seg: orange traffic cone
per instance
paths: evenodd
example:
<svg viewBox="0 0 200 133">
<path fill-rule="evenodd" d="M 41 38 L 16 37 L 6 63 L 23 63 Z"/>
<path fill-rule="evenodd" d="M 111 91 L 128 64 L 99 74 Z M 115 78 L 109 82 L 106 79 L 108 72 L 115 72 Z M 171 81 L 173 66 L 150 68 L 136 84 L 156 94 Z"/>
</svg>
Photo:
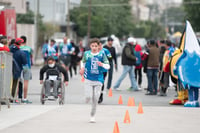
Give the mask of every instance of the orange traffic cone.
<svg viewBox="0 0 200 133">
<path fill-rule="evenodd" d="M 112 97 L 112 89 L 110 87 L 108 95 L 110 97 Z"/>
<path fill-rule="evenodd" d="M 130 116 L 128 110 L 126 110 L 126 113 L 124 119 L 124 123 L 130 123 Z"/>
<path fill-rule="evenodd" d="M 143 114 L 144 113 L 143 110 L 142 103 L 140 101 L 138 109 L 138 114 Z"/>
<path fill-rule="evenodd" d="M 118 104 L 123 104 L 122 98 L 121 94 L 118 101 Z"/>
<path fill-rule="evenodd" d="M 135 106 L 134 98 L 129 97 L 128 104 L 128 106 Z"/>
<path fill-rule="evenodd" d="M 82 76 L 81 81 L 84 82 L 84 76 Z"/>
<path fill-rule="evenodd" d="M 135 101 L 133 96 L 132 99 L 133 106 L 135 106 Z"/>
<path fill-rule="evenodd" d="M 118 122 L 116 121 L 114 126 L 113 133 L 120 133 L 118 125 Z"/>
</svg>

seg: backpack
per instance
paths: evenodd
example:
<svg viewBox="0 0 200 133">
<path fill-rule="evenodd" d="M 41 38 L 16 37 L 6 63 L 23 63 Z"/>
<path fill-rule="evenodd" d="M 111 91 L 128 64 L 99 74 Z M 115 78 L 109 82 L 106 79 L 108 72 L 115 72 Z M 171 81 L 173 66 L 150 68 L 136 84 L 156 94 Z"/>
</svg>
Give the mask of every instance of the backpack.
<svg viewBox="0 0 200 133">
<path fill-rule="evenodd" d="M 12 68 L 13 78 L 15 79 L 20 77 L 21 71 L 20 67 L 16 60 L 13 58 L 12 62 L 13 66 Z"/>
</svg>

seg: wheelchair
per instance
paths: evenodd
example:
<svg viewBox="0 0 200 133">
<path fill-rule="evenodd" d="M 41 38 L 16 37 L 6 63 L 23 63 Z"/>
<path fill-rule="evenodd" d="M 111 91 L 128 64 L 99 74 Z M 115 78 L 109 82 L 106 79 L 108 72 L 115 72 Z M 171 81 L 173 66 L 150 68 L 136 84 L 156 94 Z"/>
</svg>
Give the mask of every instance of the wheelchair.
<svg viewBox="0 0 200 133">
<path fill-rule="evenodd" d="M 52 101 L 56 101 L 58 99 L 59 105 L 64 105 L 65 101 L 65 85 L 61 78 L 57 80 L 59 80 L 60 81 L 58 86 L 57 89 L 57 94 L 58 98 L 57 99 L 46 99 L 45 96 L 45 81 L 42 86 L 40 100 L 42 105 L 44 105 L 47 100 Z M 51 84 L 50 92 L 50 96 L 53 96 L 53 81 Z"/>
</svg>

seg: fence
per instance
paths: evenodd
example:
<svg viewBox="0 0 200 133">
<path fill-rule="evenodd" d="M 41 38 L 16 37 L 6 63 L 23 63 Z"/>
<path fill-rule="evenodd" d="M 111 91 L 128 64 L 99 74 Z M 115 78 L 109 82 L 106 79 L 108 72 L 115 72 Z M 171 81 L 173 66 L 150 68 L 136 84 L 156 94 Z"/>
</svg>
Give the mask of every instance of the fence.
<svg viewBox="0 0 200 133">
<path fill-rule="evenodd" d="M 1 103 L 3 102 L 7 104 L 8 106 L 8 108 L 10 108 L 9 97 L 10 99 L 11 90 L 10 90 L 12 83 L 12 54 L 7 52 L 1 52 L 0 50 L 0 111 L 1 109 Z"/>
</svg>

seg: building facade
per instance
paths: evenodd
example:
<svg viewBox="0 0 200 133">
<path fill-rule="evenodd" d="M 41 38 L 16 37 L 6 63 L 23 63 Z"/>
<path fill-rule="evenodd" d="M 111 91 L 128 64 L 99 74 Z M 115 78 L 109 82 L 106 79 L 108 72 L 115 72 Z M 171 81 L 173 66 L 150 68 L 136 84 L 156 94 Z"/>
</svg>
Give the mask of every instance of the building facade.
<svg viewBox="0 0 200 133">
<path fill-rule="evenodd" d="M 0 5 L 5 6 L 10 6 L 15 8 L 16 13 L 22 14 L 26 13 L 26 0 L 0 0 Z"/>
<path fill-rule="evenodd" d="M 68 1 L 66 0 L 39 0 L 39 11 L 40 13 L 43 17 L 43 21 L 46 22 L 50 22 L 57 25 L 66 25 L 66 21 L 68 12 Z M 27 0 L 28 3 L 29 1 L 30 10 L 36 12 L 37 8 L 37 0 Z M 70 9 L 80 4 L 80 0 L 69 0 L 70 2 Z"/>
</svg>

